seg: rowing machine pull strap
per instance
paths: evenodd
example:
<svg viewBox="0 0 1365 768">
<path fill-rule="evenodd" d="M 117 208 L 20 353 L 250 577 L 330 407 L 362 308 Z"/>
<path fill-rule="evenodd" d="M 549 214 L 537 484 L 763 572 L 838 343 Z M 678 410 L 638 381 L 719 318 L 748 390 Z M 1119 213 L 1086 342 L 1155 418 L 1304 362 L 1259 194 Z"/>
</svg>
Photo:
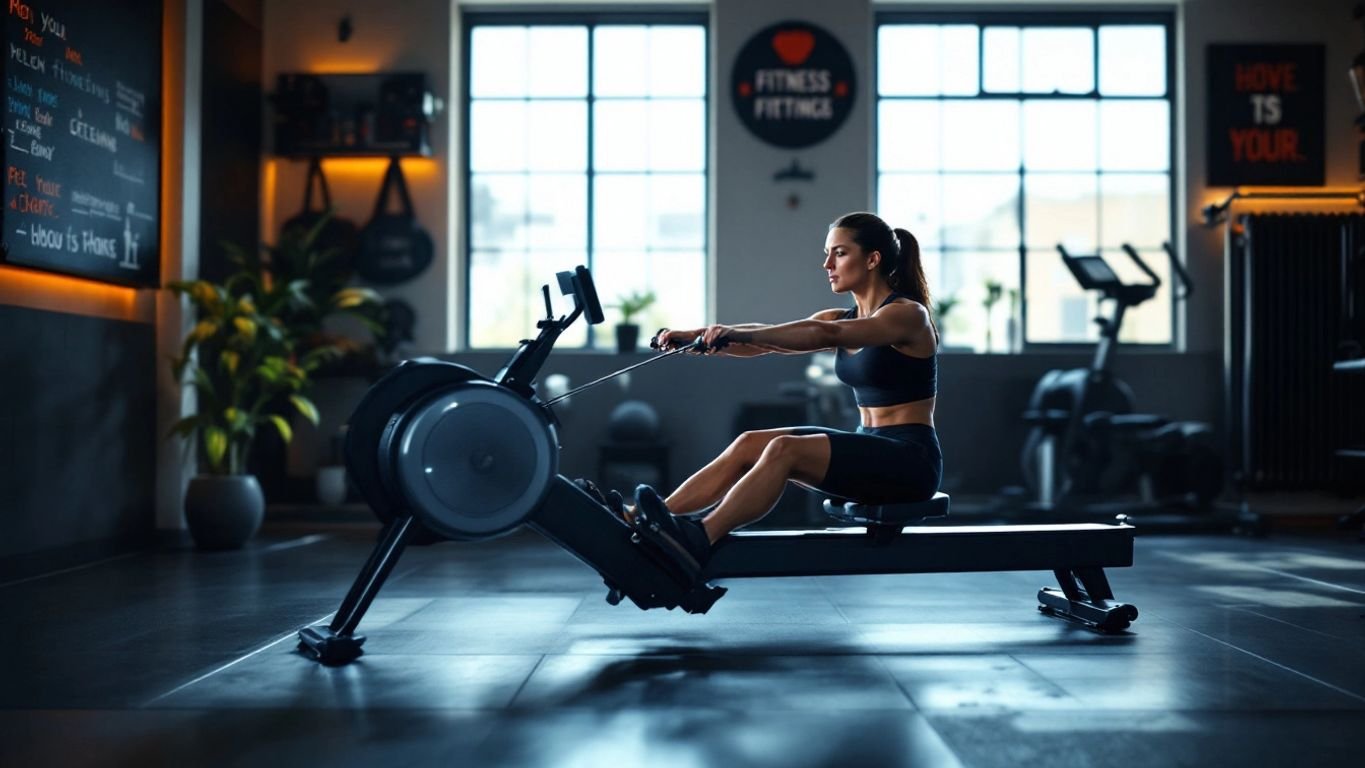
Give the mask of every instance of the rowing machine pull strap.
<svg viewBox="0 0 1365 768">
<path fill-rule="evenodd" d="M 550 406 L 575 394 L 633 370 L 665 358 L 696 349 L 700 349 L 704 347 L 700 337 L 691 344 L 667 351 L 643 361 L 618 370 L 575 388 L 544 403 L 545 408 Z M 657 348 L 656 338 L 650 342 L 652 347 Z"/>
</svg>

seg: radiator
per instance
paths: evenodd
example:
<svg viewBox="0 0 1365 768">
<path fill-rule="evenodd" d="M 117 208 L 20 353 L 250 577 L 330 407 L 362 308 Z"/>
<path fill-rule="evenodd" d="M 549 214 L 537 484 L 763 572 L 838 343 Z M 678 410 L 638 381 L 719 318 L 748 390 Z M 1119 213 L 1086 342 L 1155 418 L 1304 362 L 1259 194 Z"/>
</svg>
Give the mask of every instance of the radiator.
<svg viewBox="0 0 1365 768">
<path fill-rule="evenodd" d="M 1230 464 L 1234 482 L 1246 490 L 1341 490 L 1347 477 L 1365 474 L 1365 463 L 1338 457 L 1338 449 L 1365 444 L 1365 383 L 1362 378 L 1333 372 L 1333 362 L 1346 355 L 1350 344 L 1365 339 L 1362 321 L 1362 273 L 1356 253 L 1365 245 L 1365 216 L 1357 214 L 1255 214 L 1241 216 L 1238 227 L 1229 229 L 1225 257 L 1225 377 Z"/>
</svg>

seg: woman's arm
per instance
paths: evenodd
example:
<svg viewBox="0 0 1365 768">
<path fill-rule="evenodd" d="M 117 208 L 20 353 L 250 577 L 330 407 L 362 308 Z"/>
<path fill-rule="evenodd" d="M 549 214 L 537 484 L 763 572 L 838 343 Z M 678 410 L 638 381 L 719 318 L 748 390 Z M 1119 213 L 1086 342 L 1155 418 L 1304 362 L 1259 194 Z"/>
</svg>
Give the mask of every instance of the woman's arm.
<svg viewBox="0 0 1365 768">
<path fill-rule="evenodd" d="M 766 337 L 768 330 L 795 324 L 791 323 L 776 325 L 757 323 L 750 323 L 728 326 L 713 326 L 706 330 L 711 335 L 710 342 L 723 336 L 731 342 L 715 351 L 715 354 L 737 357 L 752 357 L 770 353 L 785 354 L 801 354 L 819 350 L 791 348 L 757 339 L 742 341 L 734 336 L 735 332 L 744 334 L 763 332 Z M 842 309 L 827 309 L 815 313 L 805 320 L 795 322 L 828 321 L 840 317 L 847 311 Z M 730 329 L 728 334 L 713 332 L 721 328 Z"/>
<path fill-rule="evenodd" d="M 832 348 L 861 348 L 870 346 L 901 345 L 910 343 L 920 331 L 928 327 L 928 315 L 923 305 L 916 303 L 895 303 L 882 307 L 870 317 L 855 319 L 830 319 L 826 312 L 819 313 L 807 319 L 749 330 L 716 326 L 708 329 L 704 337 L 711 344 L 718 338 L 729 338 L 732 343 L 753 345 L 788 352 L 809 352 Z"/>
<path fill-rule="evenodd" d="M 734 325 L 718 325 L 700 329 L 684 331 L 665 329 L 656 337 L 662 348 L 668 349 L 680 345 L 690 344 L 696 337 L 703 337 L 714 329 L 725 329 L 729 331 L 755 331 L 775 327 L 769 324 L 759 323 L 747 323 Z M 740 342 L 732 337 L 729 343 L 719 349 L 710 350 L 706 353 L 735 357 L 754 357 L 772 353 L 787 354 L 800 354 L 810 350 L 797 350 L 781 348 L 770 344 Z M 832 320 L 842 316 L 847 311 L 843 309 L 826 309 L 818 312 L 810 316 L 809 320 Z"/>
</svg>

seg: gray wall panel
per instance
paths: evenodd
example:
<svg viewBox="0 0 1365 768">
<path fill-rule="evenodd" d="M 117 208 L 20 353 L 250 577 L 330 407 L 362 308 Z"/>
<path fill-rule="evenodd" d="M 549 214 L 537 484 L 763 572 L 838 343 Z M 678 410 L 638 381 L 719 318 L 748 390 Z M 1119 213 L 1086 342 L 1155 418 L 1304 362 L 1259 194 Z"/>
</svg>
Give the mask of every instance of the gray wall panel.
<svg viewBox="0 0 1365 768">
<path fill-rule="evenodd" d="M 4 361 L 0 387 L 0 555 L 1 559 L 103 541 L 129 542 L 147 539 L 152 531 L 152 497 L 154 465 L 154 337 L 150 325 L 0 305 L 0 361 Z"/>
</svg>

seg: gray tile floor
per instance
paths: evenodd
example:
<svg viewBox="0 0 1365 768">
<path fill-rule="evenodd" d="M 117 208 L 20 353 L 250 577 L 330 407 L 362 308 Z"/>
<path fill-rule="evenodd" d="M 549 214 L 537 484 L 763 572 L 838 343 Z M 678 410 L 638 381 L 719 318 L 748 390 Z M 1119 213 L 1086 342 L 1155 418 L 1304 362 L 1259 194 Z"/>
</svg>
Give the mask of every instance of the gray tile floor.
<svg viewBox="0 0 1365 768">
<path fill-rule="evenodd" d="M 968 765 L 1363 765 L 1365 744 L 1365 546 L 1348 539 L 1141 537 L 1135 567 L 1109 573 L 1117 595 L 1142 611 L 1129 634 L 1104 637 L 1036 613 L 1034 595 L 1051 574 L 1016 573 L 739 580 L 707 616 L 607 605 L 595 574 L 531 532 L 479 544 L 450 544 L 409 550 L 364 622 L 367 655 L 344 669 L 318 667 L 294 652 L 293 631 L 329 615 L 369 550 L 369 534 L 350 530 L 316 534 L 279 531 L 236 553 L 158 552 L 130 556 L 0 587 L 0 765 L 279 765 L 306 761 L 335 765 L 681 766 Z"/>
</svg>

